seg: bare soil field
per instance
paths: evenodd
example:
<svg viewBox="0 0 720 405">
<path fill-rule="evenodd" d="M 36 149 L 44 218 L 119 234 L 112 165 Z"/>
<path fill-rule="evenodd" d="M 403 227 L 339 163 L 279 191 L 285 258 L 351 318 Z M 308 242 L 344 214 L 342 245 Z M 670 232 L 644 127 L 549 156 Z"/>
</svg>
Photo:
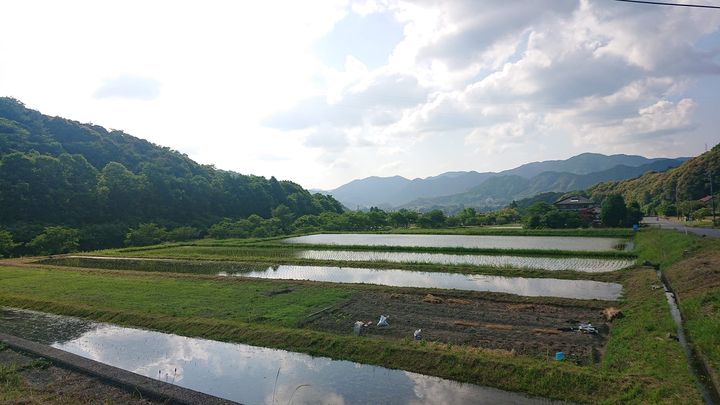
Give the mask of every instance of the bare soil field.
<svg viewBox="0 0 720 405">
<path fill-rule="evenodd" d="M 564 306 L 548 304 L 503 302 L 473 297 L 457 297 L 440 295 L 367 291 L 355 295 L 342 305 L 318 315 L 303 325 L 308 328 L 341 334 L 352 334 L 355 321 L 361 321 L 369 325 L 362 328 L 361 334 L 392 339 L 413 338 L 414 330 L 421 329 L 423 340 L 509 351 L 521 354 L 553 358 L 557 351 L 562 351 L 571 359 L 584 364 L 600 361 L 609 330 L 599 309 L 595 308 Z M 589 322 L 598 329 L 597 335 L 567 330 L 577 326 L 582 322 Z M 376 327 L 380 314 L 389 316 L 389 327 Z"/>
</svg>

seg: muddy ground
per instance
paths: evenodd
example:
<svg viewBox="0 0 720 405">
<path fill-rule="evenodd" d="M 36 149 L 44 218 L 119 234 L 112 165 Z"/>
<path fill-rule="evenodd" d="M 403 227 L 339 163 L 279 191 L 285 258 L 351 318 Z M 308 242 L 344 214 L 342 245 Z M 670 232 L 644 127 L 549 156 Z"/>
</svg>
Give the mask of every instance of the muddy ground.
<svg viewBox="0 0 720 405">
<path fill-rule="evenodd" d="M 105 384 L 95 378 L 76 372 L 53 366 L 47 361 L 5 347 L 0 349 L 0 405 L 57 404 L 116 404 L 147 405 L 157 403 L 148 401 L 119 388 Z"/>
<path fill-rule="evenodd" d="M 353 334 L 353 324 L 357 321 L 370 322 L 369 326 L 362 328 L 361 334 L 375 337 L 398 338 L 413 338 L 413 331 L 421 328 L 424 340 L 510 351 L 520 354 L 553 358 L 556 351 L 562 351 L 573 359 L 584 364 L 600 361 L 609 330 L 599 309 L 554 305 L 548 304 L 500 302 L 481 298 L 403 293 L 377 292 L 368 291 L 358 294 L 342 305 L 322 313 L 305 323 L 303 327 L 342 334 Z M 561 331 L 560 328 L 577 327 L 580 322 L 590 322 L 599 329 L 599 334 L 588 334 L 572 331 Z M 389 327 L 379 329 L 376 325 L 380 314 L 389 315 Z"/>
</svg>

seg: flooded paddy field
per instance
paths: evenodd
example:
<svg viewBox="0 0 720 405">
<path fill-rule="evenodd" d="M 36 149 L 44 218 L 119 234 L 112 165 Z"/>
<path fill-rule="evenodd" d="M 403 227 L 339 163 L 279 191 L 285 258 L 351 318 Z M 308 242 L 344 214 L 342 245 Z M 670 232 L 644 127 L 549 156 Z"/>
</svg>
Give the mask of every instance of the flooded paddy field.
<svg viewBox="0 0 720 405">
<path fill-rule="evenodd" d="M 298 280 L 352 284 L 371 284 L 395 287 L 406 287 L 476 291 L 505 293 L 523 296 L 539 296 L 579 299 L 618 300 L 622 293 L 622 285 L 615 283 L 587 280 L 493 276 L 488 275 L 418 271 L 389 269 L 376 269 L 328 266 L 286 265 L 274 265 L 270 266 L 257 263 L 209 262 L 185 262 L 181 261 L 102 257 L 70 257 L 45 261 L 45 263 L 132 270 L 159 272 L 190 272 L 240 277 L 281 280 Z"/>
<path fill-rule="evenodd" d="M 592 273 L 614 271 L 634 266 L 634 260 L 626 259 L 561 258 L 551 257 L 535 257 L 500 255 L 466 255 L 431 253 L 403 252 L 355 251 L 331 250 L 303 250 L 297 253 L 298 257 L 305 259 L 340 261 L 381 261 L 403 263 L 424 263 L 458 265 L 468 265 L 503 268 L 505 267 L 534 269 L 555 271 L 568 270 Z"/>
<path fill-rule="evenodd" d="M 222 275 L 285 280 L 302 280 L 341 283 L 361 283 L 400 287 L 429 288 L 495 292 L 528 296 L 538 296 L 583 299 L 618 300 L 623 292 L 621 284 L 586 280 L 569 280 L 563 279 L 511 277 L 432 272 L 421 272 L 405 270 L 350 268 L 323 266 L 305 266 L 281 265 L 269 267 L 265 270 L 222 274 Z"/>
<path fill-rule="evenodd" d="M 543 404 L 552 402 L 514 393 L 403 371 L 279 350 L 241 344 L 234 344 L 124 327 L 32 311 L 0 308 L 0 329 L 7 333 L 46 344 L 88 358 L 149 377 L 246 404 L 307 403 L 339 404 L 350 403 L 442 404 L 447 403 L 465 404 L 484 403 L 507 404 Z"/>
<path fill-rule="evenodd" d="M 449 294 L 428 295 L 408 293 L 366 292 L 355 296 L 344 304 L 324 313 L 303 325 L 309 328 L 341 334 L 349 333 L 354 321 L 370 322 L 369 326 L 363 328 L 361 334 L 372 336 L 398 339 L 412 337 L 415 330 L 422 329 L 423 339 L 461 345 L 511 351 L 515 353 L 545 358 L 561 350 L 584 365 L 598 361 L 602 354 L 609 330 L 601 314 L 601 307 L 576 307 L 537 303 L 526 303 L 495 301 L 468 296 Z M 588 334 L 566 330 L 577 326 L 581 322 L 593 324 L 598 330 L 599 334 Z M 378 313 L 389 316 L 389 328 L 376 327 Z"/>
<path fill-rule="evenodd" d="M 454 248 L 494 249 L 551 250 L 595 252 L 632 249 L 632 243 L 626 240 L 617 238 L 584 237 L 540 236 L 506 236 L 484 235 L 443 235 L 413 234 L 315 234 L 284 239 L 284 243 L 295 244 L 325 245 L 366 246 L 388 246 Z"/>
</svg>

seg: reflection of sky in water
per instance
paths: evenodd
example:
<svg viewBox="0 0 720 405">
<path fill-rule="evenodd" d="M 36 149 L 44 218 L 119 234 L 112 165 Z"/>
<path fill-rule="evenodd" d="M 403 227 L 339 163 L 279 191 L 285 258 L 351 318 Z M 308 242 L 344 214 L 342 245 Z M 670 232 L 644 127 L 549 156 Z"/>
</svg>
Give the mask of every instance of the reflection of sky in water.
<svg viewBox="0 0 720 405">
<path fill-rule="evenodd" d="M 613 250 L 614 246 L 626 242 L 620 239 L 612 238 L 580 237 L 541 236 L 502 236 L 480 235 L 413 235 L 391 234 L 317 234 L 283 239 L 289 243 L 346 245 L 389 246 L 444 247 L 482 248 L 493 249 L 527 249 L 581 251 L 606 251 Z"/>
<path fill-rule="evenodd" d="M 260 278 L 306 280 L 342 283 L 363 283 L 393 286 L 451 289 L 508 293 L 524 296 L 543 296 L 582 299 L 614 300 L 619 298 L 622 288 L 620 284 L 585 280 L 569 280 L 545 278 L 529 278 L 430 272 L 421 272 L 402 270 L 380 270 L 357 268 L 282 265 L 267 268 L 263 271 L 235 273 L 239 276 Z"/>
<path fill-rule="evenodd" d="M 570 270 L 586 272 L 604 272 L 618 270 L 634 265 L 634 260 L 575 258 L 532 257 L 499 255 L 463 255 L 409 252 L 351 251 L 319 250 L 305 250 L 298 253 L 298 258 L 318 260 L 353 261 L 380 261 L 418 263 L 455 264 L 465 264 L 483 266 L 525 268 L 548 270 Z"/>
<path fill-rule="evenodd" d="M 52 325 L 45 333 L 51 335 L 61 319 L 66 320 L 68 325 L 85 325 L 80 336 L 67 341 L 55 342 L 54 347 L 153 378 L 157 378 L 199 391 L 248 404 L 274 403 L 285 404 L 321 403 L 326 404 L 376 404 L 383 403 L 406 404 L 474 404 L 481 403 L 504 404 L 539 404 L 548 402 L 494 389 L 440 379 L 402 371 L 344 361 L 339 361 L 280 350 L 206 340 L 76 320 L 68 317 L 49 316 L 32 311 L 0 309 L 0 331 L 22 331 L 12 326 L 20 319 L 33 320 L 40 329 L 42 325 Z"/>
</svg>

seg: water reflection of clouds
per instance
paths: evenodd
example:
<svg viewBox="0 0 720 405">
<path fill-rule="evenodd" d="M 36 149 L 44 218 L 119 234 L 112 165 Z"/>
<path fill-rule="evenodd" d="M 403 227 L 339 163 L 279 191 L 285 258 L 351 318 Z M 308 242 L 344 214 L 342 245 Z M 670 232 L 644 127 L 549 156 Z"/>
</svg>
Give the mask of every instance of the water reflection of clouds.
<svg viewBox="0 0 720 405">
<path fill-rule="evenodd" d="M 478 392 L 473 385 L 456 382 L 448 383 L 441 379 L 417 374 L 409 372 L 404 372 L 407 376 L 414 384 L 414 390 L 416 399 L 408 402 L 408 404 L 417 405 L 443 405 L 451 403 L 474 404 L 513 405 L 521 403 L 524 404 L 551 404 L 557 402 L 536 398 L 522 397 L 517 394 L 490 388 L 486 388 L 482 391 Z"/>
<path fill-rule="evenodd" d="M 56 344 L 57 348 L 150 377 L 228 398 L 241 398 L 244 403 L 269 403 L 274 390 L 276 402 L 286 403 L 291 399 L 296 403 L 324 403 L 343 404 L 351 394 L 342 392 L 348 387 L 378 373 L 375 367 L 315 357 L 279 350 L 190 338 L 156 332 L 98 324 L 96 329 L 68 342 Z M 349 369 L 355 370 L 350 381 L 344 377 Z"/>
<path fill-rule="evenodd" d="M 479 399 L 487 398 L 496 403 L 495 399 L 511 398 L 512 403 L 538 403 L 520 395 L 468 384 L 462 384 L 438 378 L 345 361 L 340 361 L 273 349 L 199 339 L 103 324 L 84 322 L 92 328 L 80 336 L 53 346 L 105 363 L 154 378 L 167 380 L 188 388 L 247 404 L 292 403 L 317 403 L 341 405 L 347 403 L 387 403 L 406 404 L 429 403 L 476 404 Z M 50 335 L 58 322 L 78 326 L 76 318 L 56 317 L 47 324 L 41 322 L 52 318 L 21 310 L 9 310 L 15 316 L 3 318 L 3 322 L 20 322 L 25 315 L 31 317 L 39 329 L 49 328 L 43 332 Z M 178 375 L 172 374 L 177 367 Z"/>
<path fill-rule="evenodd" d="M 342 283 L 363 283 L 407 287 L 453 289 L 507 293 L 525 296 L 544 296 L 583 299 L 615 300 L 619 298 L 623 288 L 620 284 L 585 280 L 570 280 L 546 278 L 532 278 L 458 274 L 454 273 L 423 272 L 400 270 L 381 270 L 361 268 L 345 268 L 337 267 L 281 265 L 277 269 L 240 273 L 236 274 L 240 276 L 262 278 L 306 280 Z"/>
</svg>

